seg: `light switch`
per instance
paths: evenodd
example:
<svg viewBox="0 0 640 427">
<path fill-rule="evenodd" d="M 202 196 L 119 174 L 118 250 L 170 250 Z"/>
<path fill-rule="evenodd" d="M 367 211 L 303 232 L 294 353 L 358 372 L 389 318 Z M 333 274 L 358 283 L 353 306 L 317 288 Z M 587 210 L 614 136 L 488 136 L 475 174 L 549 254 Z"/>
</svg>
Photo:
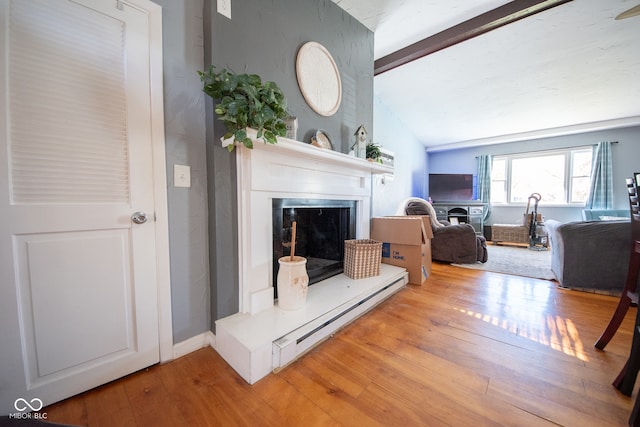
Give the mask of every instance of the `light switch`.
<svg viewBox="0 0 640 427">
<path fill-rule="evenodd" d="M 217 12 L 226 17 L 231 20 L 231 0 L 217 0 Z"/>
<path fill-rule="evenodd" d="M 174 187 L 187 187 L 187 188 L 191 187 L 190 166 L 174 164 Z"/>
</svg>

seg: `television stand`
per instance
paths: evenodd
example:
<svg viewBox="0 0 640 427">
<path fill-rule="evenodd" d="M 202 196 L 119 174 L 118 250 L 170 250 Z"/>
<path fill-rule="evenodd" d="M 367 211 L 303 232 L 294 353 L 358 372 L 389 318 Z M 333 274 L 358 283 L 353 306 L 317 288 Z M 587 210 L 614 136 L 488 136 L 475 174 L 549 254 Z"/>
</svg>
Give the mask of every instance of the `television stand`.
<svg viewBox="0 0 640 427">
<path fill-rule="evenodd" d="M 432 205 L 436 212 L 437 220 L 445 220 L 454 223 L 466 223 L 472 225 L 477 235 L 483 235 L 484 223 L 484 214 L 487 204 L 479 201 L 448 201 L 443 202 L 433 202 Z"/>
</svg>

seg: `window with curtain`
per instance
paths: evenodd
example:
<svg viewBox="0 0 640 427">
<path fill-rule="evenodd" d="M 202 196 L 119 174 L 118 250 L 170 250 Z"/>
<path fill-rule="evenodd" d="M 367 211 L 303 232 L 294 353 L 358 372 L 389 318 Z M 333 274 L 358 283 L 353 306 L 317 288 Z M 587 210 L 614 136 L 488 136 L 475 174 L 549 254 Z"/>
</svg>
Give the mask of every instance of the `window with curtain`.
<svg viewBox="0 0 640 427">
<path fill-rule="evenodd" d="M 540 193 L 542 197 L 541 203 L 559 205 L 584 205 L 588 198 L 591 172 L 592 152 L 592 146 L 576 148 L 514 154 L 494 157 L 492 162 L 491 177 L 491 204 L 526 204 L 530 195 L 534 193 Z"/>
</svg>

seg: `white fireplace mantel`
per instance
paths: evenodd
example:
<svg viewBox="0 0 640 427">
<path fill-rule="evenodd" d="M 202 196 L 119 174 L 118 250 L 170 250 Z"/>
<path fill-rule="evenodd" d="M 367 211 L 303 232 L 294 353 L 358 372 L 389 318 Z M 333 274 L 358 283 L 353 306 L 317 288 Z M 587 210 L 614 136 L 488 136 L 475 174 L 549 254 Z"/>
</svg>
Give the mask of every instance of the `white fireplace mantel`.
<svg viewBox="0 0 640 427">
<path fill-rule="evenodd" d="M 267 144 L 255 140 L 256 132 L 249 130 L 249 136 L 254 139 L 254 149 L 236 146 L 238 191 L 239 313 L 217 320 L 215 347 L 224 359 L 249 383 L 253 383 L 273 370 L 285 365 L 338 328 L 360 315 L 406 285 L 408 276 L 404 269 L 383 264 L 380 276 L 358 280 L 350 279 L 342 274 L 310 286 L 306 307 L 296 312 L 288 312 L 279 308 L 274 302 L 273 253 L 272 241 L 273 235 L 272 215 L 273 199 L 287 198 L 349 200 L 356 202 L 356 239 L 369 238 L 373 174 L 393 174 L 393 167 L 371 162 L 341 153 L 320 148 L 294 140 L 279 138 L 277 144 Z"/>
<path fill-rule="evenodd" d="M 272 199 L 277 198 L 292 198 L 342 200 L 353 200 L 357 201 L 356 224 L 356 239 L 369 238 L 371 195 L 371 178 L 374 173 L 393 173 L 393 168 L 330 150 L 320 148 L 294 140 L 278 138 L 278 144 L 268 144 L 255 140 L 253 151 L 242 147 L 236 147 L 238 171 L 239 250 L 240 312 L 254 314 L 273 306 L 272 241 Z M 249 136 L 255 139 L 256 131 L 249 130 Z"/>
</svg>

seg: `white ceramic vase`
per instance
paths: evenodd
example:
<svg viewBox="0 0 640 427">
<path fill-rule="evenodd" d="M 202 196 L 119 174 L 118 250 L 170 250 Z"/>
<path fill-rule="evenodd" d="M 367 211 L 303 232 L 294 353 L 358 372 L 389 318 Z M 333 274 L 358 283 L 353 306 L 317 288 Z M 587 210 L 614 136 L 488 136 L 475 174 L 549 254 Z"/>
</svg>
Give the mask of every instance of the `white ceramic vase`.
<svg viewBox="0 0 640 427">
<path fill-rule="evenodd" d="M 278 307 L 287 310 L 296 310 L 304 307 L 306 300 L 309 280 L 306 268 L 306 258 L 298 256 L 294 256 L 293 262 L 289 256 L 279 258 L 279 269 L 277 277 Z"/>
</svg>

